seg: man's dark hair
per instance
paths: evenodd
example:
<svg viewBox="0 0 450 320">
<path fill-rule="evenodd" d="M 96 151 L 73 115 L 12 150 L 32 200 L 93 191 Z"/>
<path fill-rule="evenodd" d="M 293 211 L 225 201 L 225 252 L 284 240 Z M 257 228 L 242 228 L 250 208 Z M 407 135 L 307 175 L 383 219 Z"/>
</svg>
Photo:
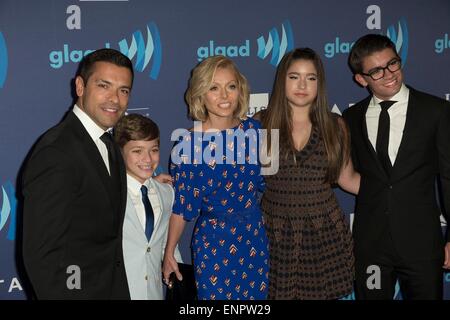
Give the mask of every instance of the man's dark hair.
<svg viewBox="0 0 450 320">
<path fill-rule="evenodd" d="M 356 41 L 353 46 L 350 52 L 348 59 L 348 63 L 351 70 L 354 74 L 359 74 L 363 73 L 362 60 L 366 57 L 373 54 L 373 53 L 381 51 L 387 48 L 392 49 L 394 53 L 398 56 L 395 45 L 388 37 L 383 35 L 377 34 L 367 34 Z"/>
<path fill-rule="evenodd" d="M 80 64 L 78 74 L 83 80 L 86 85 L 87 81 L 94 71 L 94 66 L 96 62 L 107 62 L 122 67 L 124 67 L 130 70 L 132 77 L 132 85 L 134 76 L 133 66 L 131 60 L 126 56 L 120 52 L 116 50 L 108 48 L 103 48 L 90 53 L 84 57 Z"/>
</svg>

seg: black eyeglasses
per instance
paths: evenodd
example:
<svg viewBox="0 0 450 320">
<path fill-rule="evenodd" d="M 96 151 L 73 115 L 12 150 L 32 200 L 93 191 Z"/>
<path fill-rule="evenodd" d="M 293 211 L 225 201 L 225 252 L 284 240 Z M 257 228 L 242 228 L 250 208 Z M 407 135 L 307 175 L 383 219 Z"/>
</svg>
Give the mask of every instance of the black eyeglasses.
<svg viewBox="0 0 450 320">
<path fill-rule="evenodd" d="M 371 70 L 367 73 L 361 73 L 362 75 L 369 76 L 374 80 L 378 80 L 384 77 L 385 73 L 386 68 L 387 69 L 392 73 L 397 71 L 402 68 L 401 67 L 401 59 L 397 58 L 396 58 L 390 61 L 385 67 L 378 67 Z"/>
</svg>

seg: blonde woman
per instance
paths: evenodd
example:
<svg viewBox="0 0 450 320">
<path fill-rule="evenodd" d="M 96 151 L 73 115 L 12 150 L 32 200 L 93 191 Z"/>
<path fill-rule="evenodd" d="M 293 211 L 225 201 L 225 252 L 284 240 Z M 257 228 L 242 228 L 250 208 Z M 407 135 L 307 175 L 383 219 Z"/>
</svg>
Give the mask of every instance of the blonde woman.
<svg viewBox="0 0 450 320">
<path fill-rule="evenodd" d="M 178 279 L 182 279 L 174 255 L 174 250 L 187 221 L 198 217 L 194 230 L 192 245 L 198 299 L 212 300 L 216 299 L 227 300 L 266 299 L 268 287 L 268 244 L 262 220 L 262 215 L 257 202 L 257 191 L 262 189 L 263 185 L 256 149 L 258 122 L 245 117 L 248 109 L 249 93 L 247 81 L 230 59 L 222 56 L 215 56 L 206 59 L 193 70 L 186 96 L 191 117 L 197 121 L 193 129 L 185 133 L 172 152 L 171 173 L 174 179 L 175 199 L 173 210 L 169 225 L 169 231 L 163 267 L 164 279 L 169 286 L 169 275 L 174 271 Z M 186 151 L 179 148 L 182 144 L 190 150 Z M 182 161 L 174 160 L 181 157 Z"/>
</svg>

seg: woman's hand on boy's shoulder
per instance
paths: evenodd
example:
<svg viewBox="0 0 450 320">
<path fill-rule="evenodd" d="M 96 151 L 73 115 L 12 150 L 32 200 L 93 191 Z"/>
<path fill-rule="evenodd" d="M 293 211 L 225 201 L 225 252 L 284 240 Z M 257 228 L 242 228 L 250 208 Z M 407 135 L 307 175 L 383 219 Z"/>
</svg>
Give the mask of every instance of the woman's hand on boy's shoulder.
<svg viewBox="0 0 450 320">
<path fill-rule="evenodd" d="M 160 183 L 166 183 L 172 185 L 173 185 L 173 179 L 171 175 L 163 173 L 161 173 L 153 178 Z"/>
</svg>

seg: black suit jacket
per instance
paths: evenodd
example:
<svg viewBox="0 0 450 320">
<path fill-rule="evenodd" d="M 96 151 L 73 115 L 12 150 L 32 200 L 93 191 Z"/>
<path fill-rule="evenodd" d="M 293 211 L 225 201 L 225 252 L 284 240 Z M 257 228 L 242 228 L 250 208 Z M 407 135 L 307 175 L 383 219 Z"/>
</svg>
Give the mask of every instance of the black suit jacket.
<svg viewBox="0 0 450 320">
<path fill-rule="evenodd" d="M 377 247 L 377 243 L 385 227 L 389 227 L 393 238 L 393 242 L 400 256 L 407 261 L 443 258 L 443 238 L 440 223 L 440 213 L 437 203 L 435 189 L 435 177 L 440 174 L 445 208 L 450 211 L 450 102 L 410 88 L 409 99 L 405 126 L 402 139 L 390 177 L 384 170 L 368 137 L 365 116 L 371 96 L 344 111 L 343 116 L 349 126 L 351 134 L 352 157 L 355 167 L 361 174 L 361 185 L 357 199 L 353 227 L 353 234 L 355 242 L 355 253 L 357 258 L 369 257 Z M 450 241 L 449 232 L 446 241 Z"/>
<path fill-rule="evenodd" d="M 75 114 L 71 111 L 61 123 L 44 134 L 35 147 L 25 168 L 23 182 L 24 207 L 23 228 L 23 255 L 25 267 L 38 299 L 130 299 L 122 255 L 122 227 L 126 202 L 126 176 L 124 164 L 120 152 L 116 146 L 116 158 L 120 160 L 120 175 L 114 183 L 95 144 Z M 81 289 L 69 289 L 70 283 L 75 284 L 74 272 L 71 266 L 79 267 Z"/>
</svg>

